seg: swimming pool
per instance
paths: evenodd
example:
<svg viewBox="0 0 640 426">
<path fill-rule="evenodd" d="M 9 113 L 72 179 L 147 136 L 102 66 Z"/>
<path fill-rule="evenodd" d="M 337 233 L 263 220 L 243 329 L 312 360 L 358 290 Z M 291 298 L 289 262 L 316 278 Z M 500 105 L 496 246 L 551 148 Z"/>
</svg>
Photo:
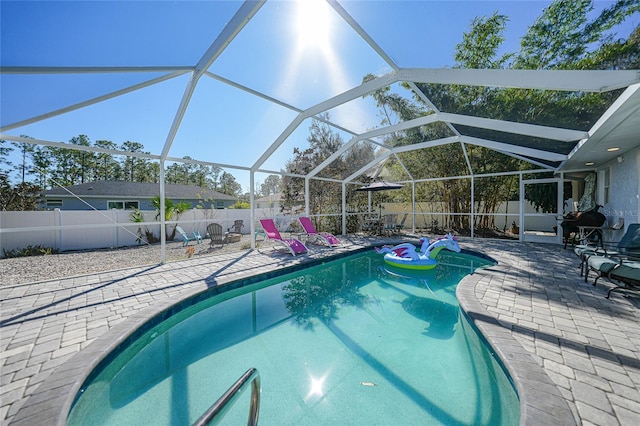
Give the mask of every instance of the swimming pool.
<svg viewBox="0 0 640 426">
<path fill-rule="evenodd" d="M 254 367 L 260 371 L 262 386 L 260 424 L 518 424 L 519 404 L 515 390 L 499 364 L 459 310 L 455 294 L 456 285 L 462 277 L 489 262 L 465 254 L 441 253 L 438 267 L 431 271 L 411 274 L 388 269 L 380 256 L 366 252 L 213 296 L 180 311 L 144 332 L 105 365 L 101 365 L 83 387 L 69 415 L 68 424 L 191 424 L 247 369 Z M 224 424 L 246 423 L 249 395 L 244 396 L 226 415 Z"/>
</svg>

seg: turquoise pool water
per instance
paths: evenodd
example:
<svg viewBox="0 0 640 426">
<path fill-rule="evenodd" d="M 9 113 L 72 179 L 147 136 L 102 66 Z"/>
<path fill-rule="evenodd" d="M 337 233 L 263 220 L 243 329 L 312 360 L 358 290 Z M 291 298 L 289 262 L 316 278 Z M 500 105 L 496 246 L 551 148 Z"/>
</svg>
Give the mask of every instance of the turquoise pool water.
<svg viewBox="0 0 640 426">
<path fill-rule="evenodd" d="M 191 424 L 250 367 L 259 369 L 262 387 L 259 423 L 263 425 L 401 425 L 405 424 L 516 425 L 519 421 L 519 402 L 511 382 L 459 308 L 454 291 L 461 278 L 489 262 L 476 257 L 442 251 L 437 266 L 433 271 L 412 273 L 388 269 L 376 253 L 362 253 L 210 297 L 187 308 L 146 331 L 85 384 L 68 417 L 69 425 L 174 425 Z M 245 392 L 225 417 L 222 424 L 246 424 L 250 392 Z"/>
</svg>

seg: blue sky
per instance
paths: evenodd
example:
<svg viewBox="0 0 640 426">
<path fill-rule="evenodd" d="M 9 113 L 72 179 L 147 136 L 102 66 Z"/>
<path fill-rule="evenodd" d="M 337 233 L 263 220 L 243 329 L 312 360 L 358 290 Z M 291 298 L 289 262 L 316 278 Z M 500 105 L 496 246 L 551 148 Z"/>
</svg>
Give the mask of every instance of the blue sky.
<svg viewBox="0 0 640 426">
<path fill-rule="evenodd" d="M 1 1 L 1 59 L 2 66 L 167 66 L 194 65 L 242 3 L 235 1 Z M 302 110 L 359 84 L 366 73 L 383 74 L 391 68 L 367 46 L 336 13 L 325 5 L 311 12 L 312 20 L 305 21 L 294 1 L 268 1 L 208 70 Z M 550 1 L 511 1 L 347 1 L 340 4 L 401 67 L 451 67 L 455 48 L 475 16 L 490 16 L 495 10 L 509 18 L 503 51 L 517 51 L 520 39 Z M 225 164 L 251 166 L 298 113 L 204 76 L 199 82 L 169 155 L 184 156 Z M 189 78 L 182 76 L 119 97 L 3 133 L 7 135 L 25 135 L 44 140 L 65 142 L 82 133 L 93 141 L 107 139 L 119 144 L 128 140 L 142 143 L 147 151 L 160 154 Z M 53 75 L 1 75 L 2 104 L 2 126 L 73 104 L 159 76 L 164 73 L 119 73 L 115 74 Z M 376 109 L 369 99 L 357 99 L 331 112 L 333 121 L 358 133 L 380 125 Z M 303 123 L 263 167 L 278 171 L 292 155 L 293 147 L 306 145 L 309 122 Z M 615 30 L 625 37 L 638 22 L 637 16 Z M 249 173 L 228 168 L 248 191 Z M 596 11 L 611 5 L 611 1 L 595 1 Z M 258 175 L 255 180 L 262 181 L 267 175 Z M 346 141 L 352 135 L 340 133 Z"/>
</svg>

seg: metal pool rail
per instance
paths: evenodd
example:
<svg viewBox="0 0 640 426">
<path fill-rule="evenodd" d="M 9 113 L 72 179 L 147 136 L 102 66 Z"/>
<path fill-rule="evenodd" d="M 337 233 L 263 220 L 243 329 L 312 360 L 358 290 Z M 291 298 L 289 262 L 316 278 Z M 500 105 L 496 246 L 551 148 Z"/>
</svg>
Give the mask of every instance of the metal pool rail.
<svg viewBox="0 0 640 426">
<path fill-rule="evenodd" d="M 257 426 L 258 421 L 260 398 L 260 377 L 257 368 L 250 368 L 194 423 L 194 426 L 205 426 L 212 422 L 216 424 L 220 421 L 226 412 L 230 409 L 237 399 L 246 389 L 250 383 L 252 388 L 251 397 L 251 401 L 248 422 L 248 426 Z"/>
</svg>

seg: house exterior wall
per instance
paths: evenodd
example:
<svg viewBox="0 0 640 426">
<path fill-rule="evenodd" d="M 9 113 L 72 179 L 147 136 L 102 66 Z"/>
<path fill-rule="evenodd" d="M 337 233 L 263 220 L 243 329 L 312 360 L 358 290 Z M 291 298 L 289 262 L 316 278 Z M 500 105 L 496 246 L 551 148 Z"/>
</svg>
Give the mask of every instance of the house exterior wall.
<svg viewBox="0 0 640 426">
<path fill-rule="evenodd" d="M 601 210 L 608 220 L 609 225 L 614 224 L 618 218 L 623 218 L 625 223 L 625 231 L 630 223 L 640 223 L 640 147 L 633 151 L 626 153 L 617 159 L 598 168 L 599 173 L 608 169 L 610 174 L 610 180 L 609 199 L 607 203 L 603 198 L 603 183 L 600 179 L 597 183 L 598 189 L 598 195 L 597 202 L 604 206 Z M 619 237 L 623 236 L 623 231 L 619 230 Z"/>
<path fill-rule="evenodd" d="M 121 197 L 95 198 L 83 197 L 82 200 L 74 197 L 57 197 L 54 195 L 48 197 L 48 199 L 58 200 L 62 199 L 62 206 L 56 207 L 61 210 L 70 211 L 108 210 L 108 201 L 138 201 L 140 210 L 155 210 L 155 209 L 150 199 L 140 198 L 127 198 Z M 191 204 L 191 208 L 195 208 L 199 205 L 204 204 L 203 208 L 217 208 L 221 209 L 228 208 L 235 204 L 235 200 L 214 200 L 214 202 L 207 202 L 203 203 L 202 200 L 173 200 L 176 201 L 185 201 Z M 41 205 L 43 209 L 51 210 L 53 208 L 47 207 L 46 200 Z"/>
</svg>

